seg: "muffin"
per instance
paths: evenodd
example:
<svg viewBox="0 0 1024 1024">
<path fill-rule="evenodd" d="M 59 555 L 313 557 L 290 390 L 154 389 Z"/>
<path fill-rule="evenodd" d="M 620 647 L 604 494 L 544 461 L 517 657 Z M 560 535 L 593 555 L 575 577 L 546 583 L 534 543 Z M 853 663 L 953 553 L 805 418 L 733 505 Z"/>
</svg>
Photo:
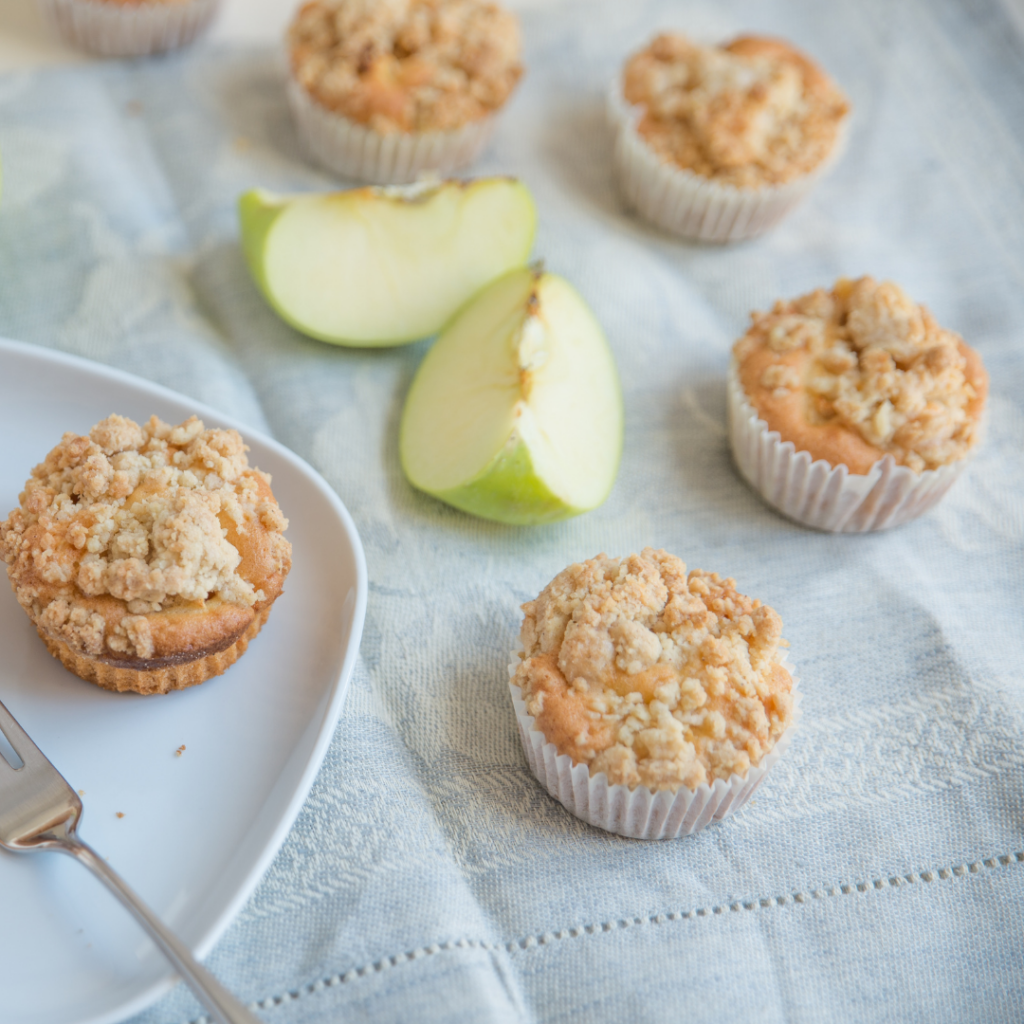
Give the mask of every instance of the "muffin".
<svg viewBox="0 0 1024 1024">
<path fill-rule="evenodd" d="M 188 44 L 207 28 L 217 11 L 219 0 L 38 0 L 41 9 L 64 40 L 73 46 L 101 56 L 118 57 L 141 56 L 177 48 Z"/>
<path fill-rule="evenodd" d="M 729 383 L 730 436 L 735 460 L 743 476 L 765 500 L 795 521 L 824 530 L 858 532 L 900 525 L 934 506 L 959 475 L 979 439 L 988 381 L 981 359 L 958 335 L 939 326 L 926 308 L 917 304 L 896 284 L 865 276 L 855 281 L 841 278 L 830 292 L 820 289 L 789 302 L 778 301 L 769 313 L 753 313 L 750 329 L 735 345 Z"/>
<path fill-rule="evenodd" d="M 520 661 L 510 668 L 512 695 L 526 754 L 536 778 L 573 813 L 597 827 L 635 838 L 671 838 L 695 831 L 743 806 L 787 744 L 797 716 L 794 681 L 785 665 L 781 618 L 770 608 L 737 592 L 734 580 L 686 567 L 678 557 L 649 548 L 621 560 L 603 555 L 565 569 L 532 601 L 523 606 Z"/>
<path fill-rule="evenodd" d="M 314 161 L 341 176 L 379 184 L 411 183 L 425 173 L 446 175 L 473 162 L 488 141 L 497 112 L 502 108 L 522 74 L 520 34 L 515 17 L 495 3 L 473 0 L 312 0 L 300 7 L 288 34 L 291 70 L 288 94 L 302 144 Z"/>
<path fill-rule="evenodd" d="M 677 34 L 662 34 L 627 61 L 620 79 L 613 84 L 609 102 L 610 117 L 616 136 L 614 161 L 617 180 L 626 203 L 648 221 L 674 234 L 706 241 L 725 242 L 754 237 L 772 226 L 800 201 L 840 152 L 849 106 L 841 91 L 813 61 L 784 41 L 754 36 L 740 37 L 723 46 L 703 46 Z"/>
<path fill-rule="evenodd" d="M 115 414 L 94 426 L 87 437 L 68 432 L 31 475 L 17 507 L 0 526 L 0 549 L 13 590 L 50 652 L 75 674 L 108 690 L 161 693 L 194 685 L 222 672 L 239 658 L 265 622 L 290 567 L 290 543 L 282 536 L 287 524 L 271 490 L 269 476 L 249 466 L 241 437 L 234 430 L 208 429 L 194 416 L 174 427 L 153 417 L 143 426 Z"/>
</svg>

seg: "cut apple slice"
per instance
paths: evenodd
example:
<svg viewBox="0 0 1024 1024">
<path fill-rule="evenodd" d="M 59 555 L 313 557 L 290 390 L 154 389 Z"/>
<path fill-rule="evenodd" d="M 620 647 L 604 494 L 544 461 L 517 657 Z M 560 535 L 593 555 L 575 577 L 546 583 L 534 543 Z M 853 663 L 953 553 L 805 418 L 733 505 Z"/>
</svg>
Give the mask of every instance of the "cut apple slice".
<svg viewBox="0 0 1024 1024">
<path fill-rule="evenodd" d="M 613 486 L 621 454 L 623 427 L 621 390 L 614 360 L 599 323 L 575 289 L 559 276 L 528 267 L 512 271 L 487 287 L 455 317 L 423 360 L 407 397 L 400 430 L 400 461 L 411 484 L 460 509 L 488 519 L 520 525 L 554 522 L 592 509 L 603 502 Z"/>
<path fill-rule="evenodd" d="M 436 333 L 469 298 L 491 280 L 527 262 L 535 233 L 536 211 L 527 186 L 507 177 L 396 188 L 362 188 L 342 192 L 285 197 L 254 189 L 241 197 L 239 207 L 243 248 L 252 275 L 272 308 L 298 331 L 321 340 L 344 345 L 383 346 L 418 340 Z"/>
</svg>

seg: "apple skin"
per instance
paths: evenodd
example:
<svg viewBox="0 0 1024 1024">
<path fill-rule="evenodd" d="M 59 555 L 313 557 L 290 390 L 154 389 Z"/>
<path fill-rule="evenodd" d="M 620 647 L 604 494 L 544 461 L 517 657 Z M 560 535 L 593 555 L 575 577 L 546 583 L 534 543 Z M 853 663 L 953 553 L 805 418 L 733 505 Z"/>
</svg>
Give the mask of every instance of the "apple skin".
<svg viewBox="0 0 1024 1024">
<path fill-rule="evenodd" d="M 524 183 L 512 178 L 483 178 L 465 181 L 452 180 L 403 188 L 383 188 L 371 186 L 333 193 L 303 196 L 279 196 L 260 189 L 251 190 L 240 197 L 238 207 L 243 253 L 252 276 L 266 301 L 281 319 L 303 334 L 328 343 L 352 347 L 386 347 L 416 342 L 437 333 L 454 314 L 481 288 L 509 270 L 526 265 L 536 232 L 536 211 L 530 192 Z M 509 256 L 492 267 L 485 267 L 483 260 L 474 261 L 472 272 L 460 274 L 465 280 L 442 311 L 418 319 L 410 329 L 366 331 L 362 337 L 346 336 L 323 330 L 298 317 L 280 301 L 267 273 L 268 244 L 274 230 L 294 199 L 317 199 L 336 206 L 370 209 L 376 204 L 387 204 L 393 208 L 407 206 L 412 214 L 442 192 L 460 195 L 464 207 L 470 205 L 482 190 L 496 186 L 508 189 L 518 204 L 519 241 Z M 439 257 L 437 245 L 422 251 L 421 265 L 436 265 Z"/>
<path fill-rule="evenodd" d="M 521 439 L 513 438 L 479 477 L 458 488 L 436 492 L 433 496 L 462 511 L 493 521 L 516 526 L 549 524 L 571 518 L 588 510 L 569 506 L 549 489 L 536 474 L 528 447 Z"/>
<path fill-rule="evenodd" d="M 543 306 L 543 295 L 555 288 L 591 320 L 603 358 L 607 360 L 613 392 L 611 412 L 618 425 L 614 451 L 610 452 L 608 482 L 604 491 L 580 507 L 553 492 L 536 470 L 529 446 L 521 435 L 519 421 L 513 419 L 506 442 L 475 477 L 456 487 L 434 488 L 421 483 L 408 458 L 407 433 L 410 429 L 409 411 L 413 394 L 422 384 L 419 372 L 409 390 L 400 428 L 400 459 L 404 474 L 414 487 L 464 512 L 507 525 L 526 526 L 556 523 L 592 510 L 604 503 L 614 486 L 621 460 L 623 445 L 624 406 L 619 380 L 610 348 L 600 326 L 578 292 L 565 279 L 543 271 L 541 265 L 513 270 L 490 285 L 487 291 L 492 292 L 514 279 L 522 279 L 520 308 L 527 316 Z M 458 317 L 454 317 L 436 344 L 441 345 L 448 331 L 457 329 Z M 531 374 L 519 370 L 520 384 Z"/>
<path fill-rule="evenodd" d="M 264 298 L 279 316 L 296 329 L 302 330 L 278 304 L 266 278 L 263 256 L 271 229 L 286 207 L 284 201 L 274 201 L 268 193 L 254 188 L 241 196 L 238 205 L 238 211 L 241 228 L 241 243 L 244 256 L 251 274 Z"/>
</svg>

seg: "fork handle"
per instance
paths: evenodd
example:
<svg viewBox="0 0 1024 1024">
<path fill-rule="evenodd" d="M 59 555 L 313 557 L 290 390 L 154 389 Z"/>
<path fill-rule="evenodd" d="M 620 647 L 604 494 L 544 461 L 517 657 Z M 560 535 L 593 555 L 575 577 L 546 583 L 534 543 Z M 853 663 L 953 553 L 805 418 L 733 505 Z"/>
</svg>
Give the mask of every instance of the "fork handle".
<svg viewBox="0 0 1024 1024">
<path fill-rule="evenodd" d="M 126 907 L 165 955 L 191 989 L 216 1024 L 263 1024 L 197 962 L 181 941 L 170 931 L 109 866 L 106 862 L 76 836 L 70 835 L 55 846 L 89 868 Z"/>
</svg>

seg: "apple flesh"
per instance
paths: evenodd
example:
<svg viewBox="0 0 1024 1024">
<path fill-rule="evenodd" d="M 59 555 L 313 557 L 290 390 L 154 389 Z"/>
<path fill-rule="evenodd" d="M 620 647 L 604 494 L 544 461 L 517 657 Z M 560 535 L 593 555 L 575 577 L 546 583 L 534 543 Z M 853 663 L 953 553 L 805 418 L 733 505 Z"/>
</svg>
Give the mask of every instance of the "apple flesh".
<svg viewBox="0 0 1024 1024">
<path fill-rule="evenodd" d="M 413 341 L 435 334 L 470 297 L 491 280 L 527 262 L 535 233 L 536 211 L 527 186 L 507 177 L 396 188 L 362 188 L 341 192 L 285 197 L 257 189 L 244 194 L 239 203 L 242 245 L 252 275 L 270 305 L 288 323 L 310 337 L 342 345 L 385 346 Z"/>
<path fill-rule="evenodd" d="M 423 360 L 408 394 L 399 431 L 402 468 L 412 485 L 466 512 L 504 523 L 523 525 L 553 522 L 593 509 L 604 501 L 614 483 L 622 450 L 623 418 L 621 391 L 614 360 L 599 323 L 575 289 L 559 276 L 526 266 L 511 272 L 489 285 L 453 319 Z"/>
</svg>

